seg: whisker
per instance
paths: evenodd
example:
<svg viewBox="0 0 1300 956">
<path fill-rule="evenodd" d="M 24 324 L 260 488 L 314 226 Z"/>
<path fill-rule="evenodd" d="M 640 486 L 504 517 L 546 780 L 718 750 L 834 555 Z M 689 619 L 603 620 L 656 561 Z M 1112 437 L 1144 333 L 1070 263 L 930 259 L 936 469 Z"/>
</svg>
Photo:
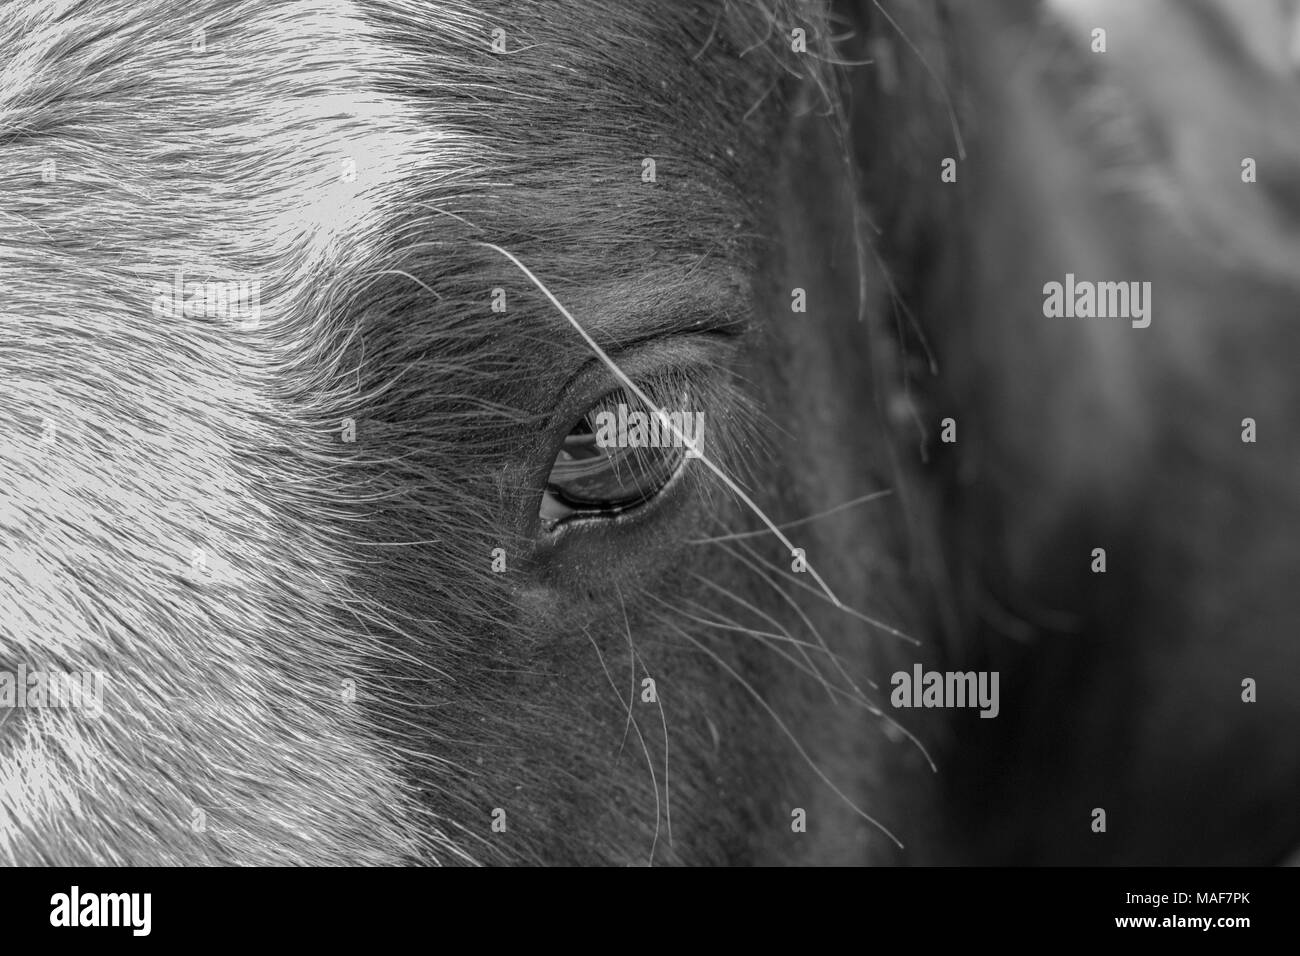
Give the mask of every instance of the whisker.
<svg viewBox="0 0 1300 956">
<path fill-rule="evenodd" d="M 771 84 L 767 89 L 749 108 L 742 116 L 741 122 L 746 123 L 753 114 L 780 84 L 779 79 Z"/>
<path fill-rule="evenodd" d="M 829 690 L 846 698 L 850 702 L 862 707 L 873 716 L 880 718 L 893 725 L 904 735 L 915 743 L 928 760 L 928 754 L 918 740 L 873 702 L 859 688 L 850 691 L 826 681 L 820 673 L 815 674 L 803 667 L 787 652 L 764 641 L 763 643 L 804 673 L 819 680 Z M 738 630 L 746 632 L 757 637 L 764 634 L 747 628 L 731 619 L 725 619 L 727 623 L 722 623 L 699 620 L 699 623 L 724 630 Z M 686 615 L 680 611 L 676 611 L 687 617 L 693 619 L 691 615 Z M 763 635 L 773 637 L 777 635 Z"/>
<path fill-rule="evenodd" d="M 921 64 L 935 81 L 939 88 L 945 102 L 956 143 L 959 158 L 964 161 L 967 157 L 956 114 L 947 86 L 941 79 L 910 38 L 884 8 L 878 0 L 873 0 L 873 4 L 911 50 Z"/>
<path fill-rule="evenodd" d="M 766 43 L 770 38 L 774 28 L 774 24 L 773 20 L 769 18 L 767 22 L 767 31 L 765 35 L 751 45 L 740 52 L 738 57 L 743 58 L 751 52 Z"/>
<path fill-rule="evenodd" d="M 719 620 L 710 620 L 690 614 L 664 602 L 665 606 L 677 611 L 687 618 L 708 626 L 722 629 L 743 631 L 756 637 L 795 644 L 810 650 L 820 651 L 832 657 L 838 656 L 822 647 L 807 641 L 802 641 L 785 635 L 749 628 L 732 619 L 692 600 L 691 605 L 700 609 L 710 611 Z"/>
<path fill-rule="evenodd" d="M 859 701 L 874 715 L 884 720 L 899 731 L 904 737 L 913 743 L 924 758 L 932 771 L 937 773 L 937 766 L 926 748 L 920 740 L 880 707 L 870 702 L 863 691 L 841 665 L 839 656 L 830 651 L 825 642 L 799 606 L 781 589 L 773 585 L 776 591 L 786 599 L 818 638 L 826 652 L 857 695 L 854 699 Z M 865 678 L 874 691 L 880 692 L 879 686 L 873 679 Z M 745 557 L 732 553 L 737 559 L 749 564 Z M 759 569 L 754 568 L 755 572 L 763 575 L 765 579 L 772 583 Z"/>
<path fill-rule="evenodd" d="M 659 709 L 663 731 L 664 745 L 664 773 L 665 777 L 664 792 L 664 813 L 667 826 L 668 841 L 671 847 L 673 843 L 671 824 L 671 811 L 669 781 L 669 744 L 665 713 L 658 683 L 656 681 L 655 688 L 656 702 Z M 634 651 L 635 660 L 642 668 L 647 677 L 653 680 L 652 676 L 640 657 L 639 652 Z"/>
<path fill-rule="evenodd" d="M 692 57 L 692 62 L 697 62 L 709 47 L 714 39 L 717 29 L 718 24 L 721 18 L 725 8 L 721 7 L 715 17 L 708 35 L 704 43 L 696 53 Z"/>
<path fill-rule="evenodd" d="M 899 638 L 915 646 L 921 646 L 921 641 L 896 628 L 844 604 L 837 602 L 836 607 L 856 618 L 891 635 Z M 821 599 L 826 599 L 813 588 L 782 568 L 759 555 L 746 545 L 742 543 L 740 545 L 757 560 L 766 565 L 800 587 L 813 593 Z M 723 547 L 731 552 L 731 548 L 724 543 Z"/>
<path fill-rule="evenodd" d="M 800 605 L 791 598 L 788 593 L 769 577 L 763 568 L 752 563 L 747 559 L 732 552 L 735 557 L 744 563 L 770 585 L 773 589 L 795 612 L 813 634 L 820 645 L 832 659 L 833 663 L 847 682 L 857 693 L 862 694 L 861 689 L 849 675 L 840 662 L 839 657 L 831 652 L 829 646 L 816 627 L 808 617 Z M 874 690 L 879 690 L 878 685 L 868 680 Z"/>
<path fill-rule="evenodd" d="M 867 494 L 829 509 L 804 518 L 778 525 L 783 530 L 802 525 L 840 512 L 854 506 L 892 495 L 892 489 L 884 489 L 879 491 Z M 726 535 L 717 537 L 690 540 L 684 543 L 696 545 L 744 539 L 767 534 L 766 530 L 757 530 Z"/>
<path fill-rule="evenodd" d="M 633 726 L 637 733 L 651 774 L 656 805 L 656 814 L 655 827 L 648 865 L 652 865 L 660 827 L 660 802 L 658 785 L 653 763 L 648 747 L 634 718 Z M 588 630 L 584 627 L 583 632 L 595 650 L 605 675 L 620 704 L 623 700 L 603 658 L 598 645 Z"/>
<path fill-rule="evenodd" d="M 876 704 L 854 685 L 852 692 L 830 682 L 819 672 L 814 672 L 803 666 L 789 653 L 763 639 L 790 640 L 778 635 L 753 630 L 718 612 L 712 611 L 721 621 L 709 621 L 690 614 L 661 600 L 656 599 L 672 612 L 706 626 L 729 631 L 742 631 L 760 639 L 763 644 L 808 676 L 819 681 L 829 692 L 840 695 L 893 727 L 906 739 L 916 747 L 933 772 L 938 772 L 937 766 L 926 748 L 919 739 L 880 706 Z M 872 688 L 878 691 L 878 686 L 874 681 L 868 680 Z M 819 649 L 812 645 L 806 645 L 813 649 Z"/>
<path fill-rule="evenodd" d="M 783 648 L 770 642 L 774 640 L 789 640 L 781 636 L 752 629 L 744 626 L 734 619 L 718 614 L 722 621 L 711 621 L 668 606 L 676 613 L 688 619 L 705 626 L 721 630 L 742 632 L 756 638 L 765 646 L 803 673 L 814 679 L 829 691 L 845 694 L 849 693 L 829 682 L 822 673 L 802 664 L 791 654 Z M 812 645 L 805 645 L 812 649 L 819 649 Z"/>
<path fill-rule="evenodd" d="M 826 784 L 845 804 L 889 839 L 900 849 L 904 848 L 902 842 L 886 827 L 859 807 L 831 781 L 806 751 L 779 715 L 746 679 L 726 663 L 719 655 L 669 620 L 662 620 L 663 623 L 685 638 L 696 647 L 708 655 L 740 684 L 772 718 L 800 755 L 822 782 Z"/>
<path fill-rule="evenodd" d="M 629 693 L 628 713 L 623 736 L 619 746 L 618 755 L 621 756 L 632 722 L 632 714 L 635 701 L 636 678 L 635 663 L 635 649 L 632 642 L 630 627 L 627 615 L 626 605 L 621 595 L 621 591 L 615 581 L 615 588 L 622 611 L 631 655 L 630 662 L 630 671 L 631 679 Z"/>
<path fill-rule="evenodd" d="M 692 573 L 695 578 L 709 587 L 723 594 L 775 627 L 790 639 L 794 643 L 810 669 L 817 675 L 819 682 L 825 686 L 827 682 L 824 676 L 805 651 L 782 624 L 774 617 L 737 595 L 729 589 L 697 573 Z"/>
</svg>

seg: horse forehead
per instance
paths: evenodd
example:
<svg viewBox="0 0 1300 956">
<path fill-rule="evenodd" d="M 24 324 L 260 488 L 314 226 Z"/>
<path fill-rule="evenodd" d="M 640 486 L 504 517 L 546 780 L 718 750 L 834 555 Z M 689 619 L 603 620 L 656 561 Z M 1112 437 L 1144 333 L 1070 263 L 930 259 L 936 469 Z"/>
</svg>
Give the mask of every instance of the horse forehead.
<svg viewBox="0 0 1300 956">
<path fill-rule="evenodd" d="M 362 7 L 339 3 L 303 24 L 278 6 L 257 12 L 267 23 L 229 28 L 254 30 L 287 67 L 271 79 L 249 69 L 268 54 L 233 34 L 223 48 L 220 29 L 209 31 L 210 42 L 229 59 L 215 73 L 210 108 L 224 82 L 232 105 L 202 119 L 213 154 L 206 169 L 219 181 L 227 174 L 211 166 L 254 151 L 261 159 L 238 184 L 198 211 L 219 233 L 243 220 L 245 241 L 277 263 L 374 262 L 390 258 L 398 241 L 437 257 L 439 244 L 487 233 L 519 237 L 514 247 L 555 277 L 577 276 L 580 294 L 600 261 L 606 273 L 687 272 L 704 258 L 733 277 L 750 266 L 755 219 L 761 214 L 761 165 L 770 154 L 774 119 L 785 112 L 765 101 L 787 72 L 770 50 L 773 13 L 760 5 L 737 11 L 730 3 L 666 12 L 650 4 L 566 4 L 558 17 L 502 4 L 423 5 L 377 2 Z"/>
</svg>

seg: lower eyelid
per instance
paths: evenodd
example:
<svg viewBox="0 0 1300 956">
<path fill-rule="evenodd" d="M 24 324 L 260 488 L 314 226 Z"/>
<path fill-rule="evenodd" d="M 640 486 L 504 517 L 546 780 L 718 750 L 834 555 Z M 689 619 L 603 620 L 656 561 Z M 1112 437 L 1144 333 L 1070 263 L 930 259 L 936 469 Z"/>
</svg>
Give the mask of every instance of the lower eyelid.
<svg viewBox="0 0 1300 956">
<path fill-rule="evenodd" d="M 552 538 L 553 542 L 567 537 L 569 533 L 579 533 L 584 526 L 616 529 L 622 526 L 648 518 L 651 512 L 662 502 L 668 501 L 681 492 L 680 486 L 686 478 L 687 467 L 683 466 L 677 469 L 654 495 L 638 504 L 606 513 L 587 511 L 571 511 L 562 518 L 549 522 L 541 515 L 541 531 Z"/>
</svg>

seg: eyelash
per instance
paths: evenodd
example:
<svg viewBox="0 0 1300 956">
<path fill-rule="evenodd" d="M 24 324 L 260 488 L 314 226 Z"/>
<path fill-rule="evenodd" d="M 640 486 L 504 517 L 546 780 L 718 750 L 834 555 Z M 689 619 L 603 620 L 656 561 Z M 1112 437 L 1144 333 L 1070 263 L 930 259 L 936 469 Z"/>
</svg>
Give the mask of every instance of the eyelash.
<svg viewBox="0 0 1300 956">
<path fill-rule="evenodd" d="M 554 531 L 571 520 L 610 520 L 649 508 L 683 481 L 693 481 L 707 487 L 708 468 L 692 466 L 682 439 L 700 438 L 698 450 L 715 462 L 731 462 L 733 467 L 741 465 L 741 449 L 751 447 L 752 429 L 745 427 L 758 418 L 728 375 L 718 375 L 718 368 L 689 363 L 633 380 L 654 405 L 669 415 L 679 413 L 677 430 L 658 426 L 661 447 L 667 438 L 676 457 L 669 471 L 658 448 L 646 453 L 619 448 L 619 458 L 630 467 L 646 467 L 653 484 L 633 485 L 625 500 L 610 500 L 608 507 L 601 507 L 600 497 L 584 502 L 564 499 L 563 494 L 556 494 L 553 479 L 565 448 L 556 448 L 539 506 L 542 531 Z M 613 387 L 589 404 L 583 415 L 571 423 L 564 439 L 578 445 L 574 435 L 586 428 L 596 431 L 591 423 L 601 411 L 615 411 L 620 401 L 626 405 L 628 418 L 645 407 L 624 388 Z M 592 465 L 596 488 L 609 479 L 620 461 L 607 458 Z M 654 429 L 653 413 L 646 412 L 646 429 Z M 612 494 L 621 488 L 616 479 L 608 489 Z M 689 421 L 684 417 L 687 412 L 700 416 Z"/>
<path fill-rule="evenodd" d="M 571 426 L 553 460 L 538 512 L 544 527 L 551 530 L 568 518 L 611 517 L 649 504 L 674 482 L 687 460 L 681 439 L 690 437 L 683 428 L 676 431 L 660 425 L 659 419 L 625 388 L 617 388 L 605 393 Z M 655 406 L 674 418 L 676 424 L 697 423 L 703 419 L 702 410 L 690 408 L 692 392 L 688 385 L 673 389 L 675 375 L 665 374 L 639 386 Z M 676 391 L 675 402 L 662 401 L 659 396 Z M 696 426 L 690 435 L 699 434 Z"/>
</svg>

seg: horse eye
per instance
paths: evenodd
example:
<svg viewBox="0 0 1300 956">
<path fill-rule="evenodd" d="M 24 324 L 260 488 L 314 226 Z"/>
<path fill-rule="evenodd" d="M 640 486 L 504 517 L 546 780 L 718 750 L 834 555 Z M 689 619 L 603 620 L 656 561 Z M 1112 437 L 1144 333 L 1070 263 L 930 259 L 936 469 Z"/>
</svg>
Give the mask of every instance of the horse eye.
<svg viewBox="0 0 1300 956">
<path fill-rule="evenodd" d="M 569 432 L 552 465 L 538 513 L 547 531 L 569 517 L 611 516 L 641 506 L 659 493 L 679 471 L 688 457 L 687 441 L 699 450 L 702 433 L 702 413 L 665 410 L 666 421 L 619 389 L 597 402 Z"/>
</svg>

